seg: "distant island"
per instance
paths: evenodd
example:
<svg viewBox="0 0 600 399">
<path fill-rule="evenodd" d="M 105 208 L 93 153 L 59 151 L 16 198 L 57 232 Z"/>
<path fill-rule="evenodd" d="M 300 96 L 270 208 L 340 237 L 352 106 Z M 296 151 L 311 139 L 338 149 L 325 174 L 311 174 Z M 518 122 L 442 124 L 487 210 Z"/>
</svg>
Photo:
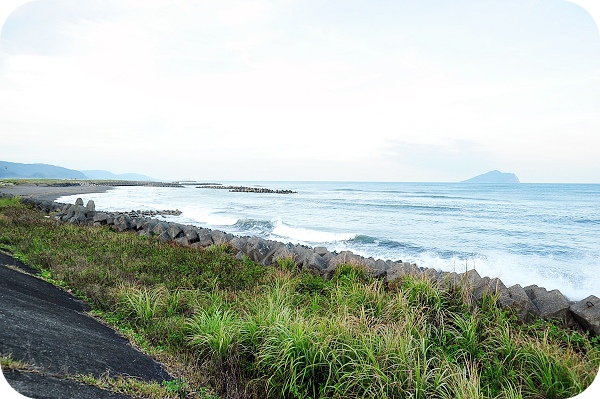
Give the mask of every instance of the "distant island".
<svg viewBox="0 0 600 399">
<path fill-rule="evenodd" d="M 503 173 L 497 170 L 491 171 L 474 177 L 460 182 L 462 183 L 520 183 L 519 178 L 513 173 Z"/>
<path fill-rule="evenodd" d="M 25 178 L 34 179 L 66 179 L 89 180 L 116 180 L 139 181 L 155 181 L 156 179 L 143 175 L 132 173 L 120 174 L 118 175 L 108 171 L 100 170 L 88 170 L 82 171 L 74 170 L 58 166 L 40 163 L 30 164 L 8 162 L 6 161 L 0 161 L 0 178 L 14 178 L 21 179 Z"/>
</svg>

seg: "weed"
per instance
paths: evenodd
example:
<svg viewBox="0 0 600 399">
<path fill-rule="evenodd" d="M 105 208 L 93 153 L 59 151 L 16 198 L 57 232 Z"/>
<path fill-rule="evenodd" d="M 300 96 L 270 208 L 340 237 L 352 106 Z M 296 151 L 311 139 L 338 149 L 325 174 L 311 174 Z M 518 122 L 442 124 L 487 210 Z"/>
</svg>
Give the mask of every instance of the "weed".
<svg viewBox="0 0 600 399">
<path fill-rule="evenodd" d="M 284 257 L 276 259 L 276 263 L 278 267 L 282 270 L 290 272 L 294 272 L 298 271 L 298 266 L 293 257 L 289 256 L 290 257 Z"/>
<path fill-rule="evenodd" d="M 238 342 L 239 328 L 239 322 L 232 311 L 229 309 L 225 309 L 221 304 L 216 304 L 207 309 L 201 311 L 195 315 L 186 323 L 188 331 L 188 336 L 192 346 L 197 347 L 200 355 L 208 356 L 217 363 L 223 362 L 234 350 Z"/>
<path fill-rule="evenodd" d="M 27 370 L 31 369 L 31 365 L 23 361 L 14 359 L 11 353 L 7 355 L 0 355 L 0 365 L 2 370 L 4 371 L 23 370 Z"/>
</svg>

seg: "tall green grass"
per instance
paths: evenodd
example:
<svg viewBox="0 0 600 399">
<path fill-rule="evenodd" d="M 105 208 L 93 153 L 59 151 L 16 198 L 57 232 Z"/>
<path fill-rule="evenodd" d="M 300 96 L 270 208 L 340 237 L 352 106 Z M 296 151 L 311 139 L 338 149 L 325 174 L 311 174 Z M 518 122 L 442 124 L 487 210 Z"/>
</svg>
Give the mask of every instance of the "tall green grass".
<svg viewBox="0 0 600 399">
<path fill-rule="evenodd" d="M 406 276 L 394 285 L 368 278 L 364 270 L 358 265 L 341 265 L 329 281 L 298 268 L 290 258 L 280 260 L 276 267 L 263 267 L 247 259 L 235 260 L 226 244 L 199 250 L 158 243 L 150 238 L 98 228 L 58 224 L 14 202 L 4 205 L 0 198 L 0 242 L 57 281 L 83 295 L 101 315 L 158 358 L 169 364 L 173 373 L 192 388 L 185 395 L 194 397 L 194 387 L 206 387 L 225 398 L 564 398 L 574 396 L 590 385 L 600 366 L 599 339 L 543 322 L 519 326 L 511 314 L 498 308 L 493 296 L 486 297 L 478 307 L 474 307 L 468 289 L 441 289 L 423 276 Z"/>
</svg>

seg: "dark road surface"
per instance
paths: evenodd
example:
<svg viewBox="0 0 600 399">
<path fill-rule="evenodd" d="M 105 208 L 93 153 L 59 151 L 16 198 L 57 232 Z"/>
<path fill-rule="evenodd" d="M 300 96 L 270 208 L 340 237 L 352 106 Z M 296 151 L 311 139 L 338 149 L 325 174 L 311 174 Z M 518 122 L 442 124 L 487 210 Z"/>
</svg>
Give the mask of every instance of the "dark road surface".
<svg viewBox="0 0 600 399">
<path fill-rule="evenodd" d="M 85 313 L 89 308 L 86 304 L 68 293 L 34 276 L 36 272 L 9 255 L 0 252 L 0 356 L 12 355 L 13 359 L 23 361 L 35 368 L 37 373 L 3 371 L 4 377 L 15 390 L 31 398 L 127 398 L 119 395 L 65 379 L 65 375 L 91 374 L 97 377 L 107 373 L 111 376 L 121 375 L 135 377 L 148 381 L 161 381 L 172 379 L 161 365 L 136 349 L 123 337 Z"/>
</svg>

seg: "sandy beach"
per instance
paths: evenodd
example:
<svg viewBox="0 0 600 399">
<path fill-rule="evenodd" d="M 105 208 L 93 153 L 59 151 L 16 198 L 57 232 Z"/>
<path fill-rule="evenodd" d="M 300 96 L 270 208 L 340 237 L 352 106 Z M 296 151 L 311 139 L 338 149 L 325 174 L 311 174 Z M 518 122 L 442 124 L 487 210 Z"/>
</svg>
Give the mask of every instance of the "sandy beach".
<svg viewBox="0 0 600 399">
<path fill-rule="evenodd" d="M 95 185 L 60 186 L 54 186 L 30 184 L 18 184 L 20 185 L 8 186 L 0 186 L 0 193 L 4 193 L 21 197 L 35 198 L 44 200 L 53 201 L 62 196 L 69 195 L 95 193 L 102 193 L 112 188 L 111 186 Z"/>
</svg>

